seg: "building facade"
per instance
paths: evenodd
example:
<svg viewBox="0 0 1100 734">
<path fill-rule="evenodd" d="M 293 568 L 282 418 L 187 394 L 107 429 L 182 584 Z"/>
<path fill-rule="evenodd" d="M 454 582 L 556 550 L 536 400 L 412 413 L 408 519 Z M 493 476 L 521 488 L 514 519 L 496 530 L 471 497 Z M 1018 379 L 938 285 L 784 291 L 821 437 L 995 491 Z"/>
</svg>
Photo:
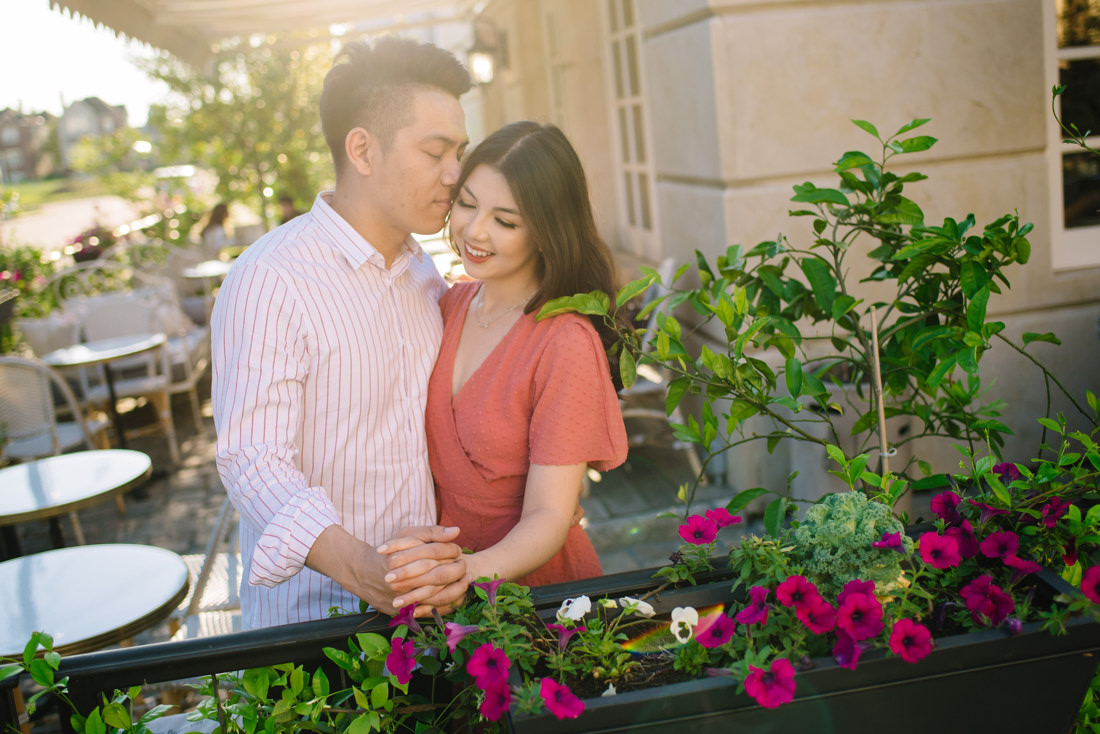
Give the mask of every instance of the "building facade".
<svg viewBox="0 0 1100 734">
<path fill-rule="evenodd" d="M 43 178 L 53 172 L 57 164 L 56 157 L 50 145 L 50 138 L 57 118 L 45 112 L 28 114 L 9 108 L 0 110 L 0 183 L 10 184 Z"/>
<path fill-rule="evenodd" d="M 86 136 L 97 137 L 110 135 L 120 129 L 128 126 L 128 115 L 124 105 L 113 106 L 106 103 L 97 97 L 89 97 L 66 106 L 58 122 L 58 139 L 62 168 L 68 171 L 71 167 L 73 148 Z"/>
</svg>

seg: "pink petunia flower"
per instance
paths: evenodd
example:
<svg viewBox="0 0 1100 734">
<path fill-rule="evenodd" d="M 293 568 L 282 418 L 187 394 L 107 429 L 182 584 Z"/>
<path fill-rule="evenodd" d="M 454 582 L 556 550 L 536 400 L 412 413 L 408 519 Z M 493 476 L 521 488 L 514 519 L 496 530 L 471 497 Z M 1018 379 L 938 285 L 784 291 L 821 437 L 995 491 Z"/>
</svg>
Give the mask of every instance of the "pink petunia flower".
<svg viewBox="0 0 1100 734">
<path fill-rule="evenodd" d="M 854 594 L 875 595 L 875 585 L 873 581 L 869 580 L 864 581 L 857 579 L 853 579 L 846 583 L 842 590 L 838 595 L 837 600 L 837 606 L 841 605 L 850 596 Z"/>
<path fill-rule="evenodd" d="M 452 622 L 447 622 L 444 626 L 444 630 L 446 634 L 446 643 L 451 655 L 455 652 L 457 646 L 466 636 L 479 630 L 478 625 L 462 625 Z"/>
<path fill-rule="evenodd" d="M 491 721 L 497 721 L 508 708 L 511 702 L 511 691 L 507 683 L 497 683 L 484 689 L 484 698 L 479 708 L 480 713 L 487 719 Z"/>
<path fill-rule="evenodd" d="M 880 540 L 872 542 L 872 546 L 875 548 L 891 550 L 904 554 L 904 548 L 901 536 L 900 532 L 890 533 L 884 532 Z"/>
<path fill-rule="evenodd" d="M 809 606 L 796 610 L 796 616 L 811 632 L 817 635 L 825 634 L 834 628 L 836 619 L 836 610 L 831 604 L 822 598 L 818 597 Z"/>
<path fill-rule="evenodd" d="M 857 641 L 871 638 L 879 634 L 883 629 L 883 612 L 881 604 L 875 596 L 867 594 L 853 594 L 845 598 L 836 613 L 836 627 Z"/>
<path fill-rule="evenodd" d="M 1077 544 L 1076 537 L 1071 537 L 1062 553 L 1062 559 L 1067 566 L 1072 566 L 1077 563 L 1078 555 Z"/>
<path fill-rule="evenodd" d="M 393 676 L 402 684 L 407 684 L 411 679 L 416 660 L 414 644 L 410 641 L 405 641 L 401 638 L 395 636 L 391 641 L 391 651 L 386 660 L 386 667 Z"/>
<path fill-rule="evenodd" d="M 1014 463 L 1005 462 L 997 464 L 992 467 L 992 472 L 997 474 L 1002 481 L 1009 482 L 1015 481 L 1021 477 L 1020 471 Z"/>
<path fill-rule="evenodd" d="M 1087 598 L 1094 603 L 1100 604 L 1100 566 L 1092 566 L 1084 571 L 1081 586 L 1082 591 Z"/>
<path fill-rule="evenodd" d="M 930 653 L 932 648 L 932 637 L 930 631 L 923 625 L 911 619 L 898 619 L 893 627 L 889 642 L 891 650 L 907 662 L 916 663 Z"/>
<path fill-rule="evenodd" d="M 779 658 L 774 661 L 768 671 L 754 666 L 749 667 L 750 672 L 744 682 L 745 691 L 760 705 L 767 708 L 775 708 L 792 700 L 795 692 L 794 669 L 790 661 L 784 658 Z"/>
<path fill-rule="evenodd" d="M 978 554 L 980 547 L 978 542 L 974 534 L 969 520 L 963 519 L 959 524 L 946 528 L 944 532 L 945 536 L 954 539 L 958 545 L 959 555 L 963 558 L 971 558 Z"/>
<path fill-rule="evenodd" d="M 1032 560 L 1020 558 L 1015 553 L 1004 558 L 1005 565 L 1015 570 L 1021 577 L 1025 575 L 1037 573 L 1042 570 L 1042 566 L 1038 563 Z M 1013 580 L 1019 580 L 1017 577 Z"/>
<path fill-rule="evenodd" d="M 1010 511 L 1007 509 L 993 507 L 993 506 L 970 499 L 969 502 L 974 506 L 979 508 L 981 512 L 979 520 L 979 524 L 984 526 L 987 521 L 993 516 L 1002 514 L 1006 514 Z"/>
<path fill-rule="evenodd" d="M 1054 497 L 1040 508 L 1042 514 L 1039 520 L 1046 528 L 1054 528 L 1059 520 L 1067 511 L 1071 503 L 1059 497 Z"/>
<path fill-rule="evenodd" d="M 684 524 L 679 527 L 679 533 L 685 542 L 695 545 L 704 545 L 713 542 L 717 537 L 718 525 L 713 519 L 705 518 L 699 515 L 691 515 Z"/>
<path fill-rule="evenodd" d="M 835 644 L 832 652 L 834 659 L 839 666 L 853 671 L 857 668 L 859 659 L 864 649 L 865 645 L 857 641 L 845 632 L 841 631 Z"/>
<path fill-rule="evenodd" d="M 571 692 L 567 685 L 561 684 L 549 677 L 544 677 L 540 684 L 540 694 L 549 711 L 559 720 L 578 717 L 584 710 L 585 704 Z"/>
<path fill-rule="evenodd" d="M 728 642 L 731 638 L 736 628 L 736 623 L 727 614 L 718 614 L 712 623 L 701 630 L 697 629 L 694 638 L 702 647 L 711 648 L 718 647 Z"/>
<path fill-rule="evenodd" d="M 923 534 L 919 540 L 919 545 L 921 557 L 924 563 L 939 569 L 944 569 L 956 566 L 961 562 L 961 558 L 957 542 L 953 537 L 941 536 L 931 531 Z"/>
<path fill-rule="evenodd" d="M 417 605 L 415 604 L 409 604 L 399 609 L 389 623 L 389 627 L 395 627 L 401 625 L 405 625 L 413 633 L 420 633 L 421 627 L 413 616 Z"/>
<path fill-rule="evenodd" d="M 768 613 L 768 608 L 766 601 L 769 591 L 766 586 L 755 586 L 749 589 L 750 603 L 736 615 L 736 622 L 747 626 L 758 623 L 762 624 L 766 624 Z"/>
<path fill-rule="evenodd" d="M 741 523 L 743 519 L 739 516 L 733 515 L 724 507 L 720 507 L 705 511 L 706 518 L 714 521 L 719 529 L 732 525 Z"/>
<path fill-rule="evenodd" d="M 799 610 L 812 604 L 815 600 L 820 598 L 820 594 L 816 586 L 802 575 L 790 576 L 777 586 L 776 593 L 777 599 L 783 606 Z"/>
<path fill-rule="evenodd" d="M 1009 531 L 1000 531 L 992 533 L 983 540 L 980 545 L 981 552 L 988 558 L 999 559 L 1007 558 L 1009 556 L 1014 556 L 1019 546 L 1019 539 L 1016 533 Z"/>
<path fill-rule="evenodd" d="M 960 594 L 971 613 L 971 617 L 975 624 L 986 624 L 994 627 L 1000 625 L 1014 609 L 1014 603 L 1011 597 L 999 587 L 992 583 L 992 578 L 986 574 L 972 581 L 960 590 Z"/>
<path fill-rule="evenodd" d="M 935 496 L 931 501 L 931 510 L 938 516 L 950 524 L 954 524 L 958 522 L 962 519 L 956 509 L 961 500 L 960 496 L 952 491 L 945 491 Z"/>
<path fill-rule="evenodd" d="M 495 606 L 498 587 L 506 581 L 503 579 L 493 579 L 495 580 L 484 582 L 473 582 L 473 586 L 480 588 L 486 591 L 487 597 L 487 601 L 490 606 Z"/>
<path fill-rule="evenodd" d="M 564 651 L 569 641 L 573 635 L 586 631 L 586 626 L 570 627 L 566 627 L 562 625 L 552 623 L 547 625 L 548 629 L 558 632 L 559 636 L 559 652 Z"/>
<path fill-rule="evenodd" d="M 473 677 L 477 686 L 483 690 L 487 690 L 490 686 L 506 683 L 510 666 L 510 661 L 504 651 L 489 643 L 484 643 L 474 651 L 467 663 L 466 669 L 468 674 Z"/>
</svg>

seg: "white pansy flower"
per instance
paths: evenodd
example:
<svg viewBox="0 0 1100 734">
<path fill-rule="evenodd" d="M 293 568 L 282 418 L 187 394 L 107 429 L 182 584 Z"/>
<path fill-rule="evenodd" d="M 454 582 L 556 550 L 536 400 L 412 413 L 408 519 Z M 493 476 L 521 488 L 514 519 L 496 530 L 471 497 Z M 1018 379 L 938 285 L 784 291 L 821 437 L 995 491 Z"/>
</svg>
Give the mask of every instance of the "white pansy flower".
<svg viewBox="0 0 1100 734">
<path fill-rule="evenodd" d="M 618 694 L 613 683 L 608 685 L 608 689 L 604 691 L 601 695 L 601 697 L 606 697 L 613 696 Z"/>
<path fill-rule="evenodd" d="M 602 607 L 610 609 L 614 609 L 618 608 L 618 603 L 612 599 L 604 598 L 599 601 L 599 603 Z"/>
<path fill-rule="evenodd" d="M 592 605 L 588 596 L 583 595 L 573 599 L 568 599 L 563 602 L 557 613 L 558 621 L 577 621 L 584 617 L 584 615 L 591 611 Z"/>
<path fill-rule="evenodd" d="M 685 643 L 691 640 L 694 628 L 699 624 L 699 616 L 697 611 L 691 607 L 676 607 L 671 614 L 670 631 L 681 643 Z"/>
<path fill-rule="evenodd" d="M 647 602 L 631 597 L 624 597 L 619 599 L 619 603 L 625 611 L 647 618 L 653 617 L 656 613 L 653 607 Z"/>
</svg>

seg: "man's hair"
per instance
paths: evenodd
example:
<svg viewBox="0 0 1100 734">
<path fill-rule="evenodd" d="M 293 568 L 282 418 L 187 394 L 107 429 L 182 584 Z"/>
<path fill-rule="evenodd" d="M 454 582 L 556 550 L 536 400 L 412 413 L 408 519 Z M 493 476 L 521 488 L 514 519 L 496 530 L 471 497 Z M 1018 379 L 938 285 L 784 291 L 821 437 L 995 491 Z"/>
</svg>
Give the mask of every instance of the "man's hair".
<svg viewBox="0 0 1100 734">
<path fill-rule="evenodd" d="M 436 46 L 393 36 L 385 36 L 370 43 L 363 41 L 351 41 L 341 49 L 325 78 L 320 104 L 320 113 L 323 132 L 332 155 L 338 178 L 345 164 L 345 141 L 349 131 L 361 126 L 379 140 L 384 150 L 389 148 L 397 131 L 412 123 L 414 93 L 419 89 L 434 88 L 458 98 L 472 87 L 469 73 L 453 54 Z"/>
</svg>

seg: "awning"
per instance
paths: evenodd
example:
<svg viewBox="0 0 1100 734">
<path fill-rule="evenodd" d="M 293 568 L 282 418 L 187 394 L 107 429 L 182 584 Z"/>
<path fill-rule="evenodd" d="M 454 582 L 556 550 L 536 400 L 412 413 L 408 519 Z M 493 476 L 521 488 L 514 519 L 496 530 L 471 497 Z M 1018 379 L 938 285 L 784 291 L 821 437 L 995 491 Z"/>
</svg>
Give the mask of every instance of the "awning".
<svg viewBox="0 0 1100 734">
<path fill-rule="evenodd" d="M 326 29 L 333 24 L 367 24 L 373 32 L 470 18 L 478 4 L 485 5 L 483 0 L 333 0 L 50 0 L 51 8 L 64 8 L 130 37 L 168 51 L 190 64 L 201 66 L 214 54 L 217 44 L 230 39 L 265 33 Z"/>
</svg>

